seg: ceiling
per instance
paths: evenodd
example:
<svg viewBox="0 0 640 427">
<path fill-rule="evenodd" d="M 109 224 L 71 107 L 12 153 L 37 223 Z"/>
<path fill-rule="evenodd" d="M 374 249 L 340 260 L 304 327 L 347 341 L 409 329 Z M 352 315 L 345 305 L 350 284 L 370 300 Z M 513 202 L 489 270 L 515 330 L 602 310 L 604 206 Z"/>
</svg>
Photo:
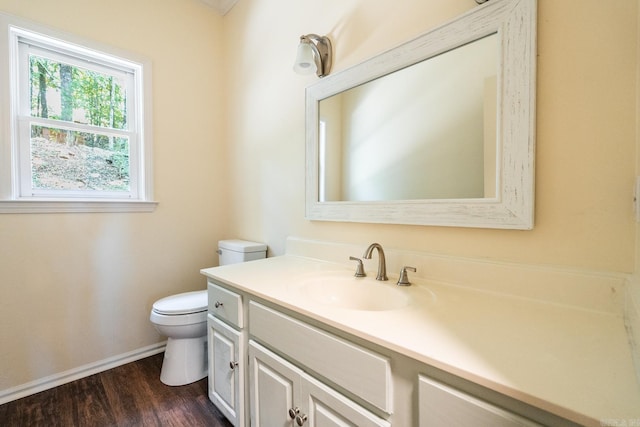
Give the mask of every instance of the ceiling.
<svg viewBox="0 0 640 427">
<path fill-rule="evenodd" d="M 225 15 L 236 4 L 238 0 L 199 0 L 207 5 L 213 8 L 217 11 L 222 15 Z"/>
</svg>

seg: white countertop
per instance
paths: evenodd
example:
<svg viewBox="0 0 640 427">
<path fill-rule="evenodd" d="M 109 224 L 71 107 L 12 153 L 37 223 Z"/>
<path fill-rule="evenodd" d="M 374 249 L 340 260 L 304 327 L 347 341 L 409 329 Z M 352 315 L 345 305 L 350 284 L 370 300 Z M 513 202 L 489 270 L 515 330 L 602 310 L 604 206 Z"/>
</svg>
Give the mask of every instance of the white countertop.
<svg viewBox="0 0 640 427">
<path fill-rule="evenodd" d="M 405 288 L 396 287 L 394 278 L 378 285 L 392 286 L 411 295 L 412 303 L 399 309 L 382 311 L 363 311 L 338 308 L 319 303 L 296 292 L 296 284 L 313 274 L 344 272 L 345 277 L 353 276 L 353 270 L 341 265 L 304 257 L 286 255 L 247 263 L 204 269 L 202 274 L 346 332 L 581 424 L 600 426 L 602 420 L 627 423 L 618 425 L 640 425 L 640 387 L 636 380 L 628 338 L 621 316 L 474 290 L 469 288 L 434 282 L 410 275 L 413 285 Z"/>
</svg>

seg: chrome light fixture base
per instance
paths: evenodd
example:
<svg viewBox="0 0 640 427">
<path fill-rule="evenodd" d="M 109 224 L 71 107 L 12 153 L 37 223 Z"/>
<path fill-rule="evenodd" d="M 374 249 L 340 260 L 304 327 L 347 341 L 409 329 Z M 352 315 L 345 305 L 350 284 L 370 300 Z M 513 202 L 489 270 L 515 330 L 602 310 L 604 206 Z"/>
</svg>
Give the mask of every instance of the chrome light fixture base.
<svg viewBox="0 0 640 427">
<path fill-rule="evenodd" d="M 300 43 L 298 48 L 298 52 L 294 66 L 294 70 L 300 74 L 309 74 L 315 71 L 318 77 L 323 77 L 329 74 L 332 64 L 332 44 L 330 40 L 327 36 L 321 36 L 314 34 L 309 34 L 300 36 Z"/>
</svg>

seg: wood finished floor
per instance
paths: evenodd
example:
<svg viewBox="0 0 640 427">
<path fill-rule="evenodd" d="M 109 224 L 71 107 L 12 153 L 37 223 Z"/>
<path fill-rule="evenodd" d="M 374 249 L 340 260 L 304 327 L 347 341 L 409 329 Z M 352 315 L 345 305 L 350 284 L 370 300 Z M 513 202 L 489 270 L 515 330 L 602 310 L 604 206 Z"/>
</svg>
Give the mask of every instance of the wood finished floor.
<svg viewBox="0 0 640 427">
<path fill-rule="evenodd" d="M 195 426 L 230 427 L 231 425 L 207 398 L 207 378 L 191 384 L 178 387 L 169 387 L 160 382 L 159 377 L 163 353 L 156 355 L 17 400 L 0 406 L 0 426 L 6 427 L 57 426 L 65 427 L 88 426 L 92 427 L 113 426 Z"/>
</svg>

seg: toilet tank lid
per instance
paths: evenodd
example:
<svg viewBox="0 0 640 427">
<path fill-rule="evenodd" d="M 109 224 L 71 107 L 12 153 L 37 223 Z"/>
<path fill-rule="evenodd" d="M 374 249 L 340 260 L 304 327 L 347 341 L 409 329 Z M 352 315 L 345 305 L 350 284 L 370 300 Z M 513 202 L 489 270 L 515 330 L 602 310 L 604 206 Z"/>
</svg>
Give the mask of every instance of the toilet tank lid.
<svg viewBox="0 0 640 427">
<path fill-rule="evenodd" d="M 174 314 L 186 314 L 199 312 L 207 310 L 208 301 L 207 290 L 188 292 L 169 296 L 156 301 L 153 305 L 153 310 L 161 314 L 165 314 L 169 315 Z"/>
<path fill-rule="evenodd" d="M 218 242 L 218 247 L 224 249 L 231 250 L 237 252 L 241 252 L 245 253 L 252 252 L 262 252 L 267 250 L 267 245 L 262 243 L 236 239 L 230 240 L 222 240 Z"/>
</svg>

